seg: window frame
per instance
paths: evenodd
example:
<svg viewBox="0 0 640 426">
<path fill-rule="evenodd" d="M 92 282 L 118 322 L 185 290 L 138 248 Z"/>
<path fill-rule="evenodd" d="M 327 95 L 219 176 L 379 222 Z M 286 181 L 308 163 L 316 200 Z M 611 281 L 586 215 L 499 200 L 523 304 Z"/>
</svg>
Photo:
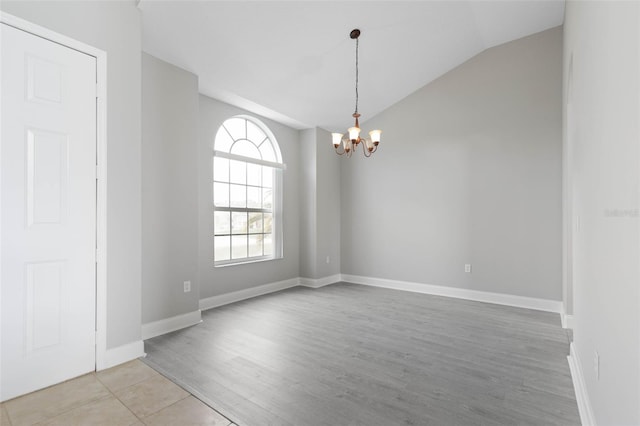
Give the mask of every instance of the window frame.
<svg viewBox="0 0 640 426">
<path fill-rule="evenodd" d="M 268 139 L 274 152 L 277 162 L 239 155 L 216 149 L 216 139 L 214 137 L 212 163 L 212 186 L 214 219 L 213 240 L 214 251 L 213 255 L 214 267 L 222 267 L 275 260 L 283 258 L 283 217 L 282 210 L 283 188 L 283 173 L 287 166 L 282 161 L 279 145 L 270 130 L 261 122 L 253 117 L 242 115 L 238 115 L 226 119 L 218 128 L 216 136 L 220 130 L 225 130 L 234 142 L 228 147 L 230 152 L 235 143 L 241 140 L 247 140 L 258 148 L 262 144 Z M 232 259 L 232 252 L 229 259 L 221 260 L 216 260 L 215 233 L 215 211 L 230 212 L 231 216 L 235 212 L 249 213 L 256 212 L 268 213 L 272 214 L 271 231 L 273 249 L 271 254 L 258 256 L 249 256 L 247 251 L 247 257 Z M 269 167 L 272 169 L 272 205 L 270 211 L 264 207 L 258 208 L 249 207 L 215 206 L 215 200 L 214 187 L 216 182 L 231 184 L 231 178 L 224 182 L 215 179 L 215 157 L 223 158 L 229 160 Z M 233 119 L 240 119 L 245 120 L 245 137 L 235 139 L 225 126 L 228 121 Z M 247 121 L 259 128 L 267 137 L 261 141 L 248 140 L 247 130 Z M 248 228 L 245 233 L 237 234 L 248 238 L 252 234 Z M 242 186 L 249 187 L 254 187 L 246 181 Z M 233 238 L 233 232 L 232 227 L 229 231 L 229 237 Z M 263 232 L 253 235 L 268 235 Z M 260 188 L 266 188 L 261 185 Z M 247 249 L 249 245 L 247 240 Z"/>
</svg>

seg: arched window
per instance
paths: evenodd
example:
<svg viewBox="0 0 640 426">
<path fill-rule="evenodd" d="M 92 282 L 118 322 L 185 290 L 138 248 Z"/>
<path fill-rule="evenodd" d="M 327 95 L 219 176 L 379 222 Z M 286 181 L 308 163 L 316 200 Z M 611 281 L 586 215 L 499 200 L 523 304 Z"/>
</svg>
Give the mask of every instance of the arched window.
<svg viewBox="0 0 640 426">
<path fill-rule="evenodd" d="M 284 167 L 279 147 L 272 133 L 259 121 L 246 116 L 237 116 L 226 120 L 218 130 L 214 144 L 213 179 L 214 221 L 214 255 L 215 267 L 282 257 L 282 171 Z"/>
</svg>

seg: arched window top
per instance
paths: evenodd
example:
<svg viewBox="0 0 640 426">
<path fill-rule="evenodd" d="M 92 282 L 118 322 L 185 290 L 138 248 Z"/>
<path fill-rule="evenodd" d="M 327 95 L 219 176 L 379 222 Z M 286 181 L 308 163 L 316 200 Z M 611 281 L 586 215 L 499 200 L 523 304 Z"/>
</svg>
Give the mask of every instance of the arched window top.
<svg viewBox="0 0 640 426">
<path fill-rule="evenodd" d="M 282 159 L 279 147 L 275 138 L 266 126 L 259 121 L 253 118 L 245 116 L 236 116 L 226 120 L 219 128 L 214 141 L 214 150 L 218 153 L 223 153 L 246 158 L 248 160 L 253 159 L 261 162 L 282 164 Z"/>
</svg>

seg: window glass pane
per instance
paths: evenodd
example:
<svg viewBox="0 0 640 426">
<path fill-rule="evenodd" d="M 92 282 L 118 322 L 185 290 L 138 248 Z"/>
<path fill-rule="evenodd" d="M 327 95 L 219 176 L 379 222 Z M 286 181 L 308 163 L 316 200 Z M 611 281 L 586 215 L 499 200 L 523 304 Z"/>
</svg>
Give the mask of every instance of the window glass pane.
<svg viewBox="0 0 640 426">
<path fill-rule="evenodd" d="M 262 159 L 267 161 L 276 162 L 277 162 L 277 160 L 274 149 L 270 142 L 271 141 L 266 141 L 261 145 L 260 146 L 260 151 L 262 155 Z"/>
<path fill-rule="evenodd" d="M 273 185 L 273 178 L 274 170 L 273 168 L 264 166 L 263 169 L 263 177 L 262 186 L 265 187 L 271 188 Z"/>
<path fill-rule="evenodd" d="M 247 138 L 253 142 L 258 145 L 267 137 L 263 131 L 255 124 L 247 119 Z"/>
<path fill-rule="evenodd" d="M 241 235 L 239 236 L 232 236 L 232 250 L 231 248 L 232 255 L 232 259 L 238 259 L 247 257 L 247 235 Z"/>
<path fill-rule="evenodd" d="M 215 181 L 219 181 L 228 182 L 229 180 L 229 160 L 221 157 L 214 157 L 213 174 Z"/>
<path fill-rule="evenodd" d="M 232 212 L 231 220 L 232 230 L 232 234 L 247 234 L 247 212 Z"/>
<path fill-rule="evenodd" d="M 281 202 L 281 195 L 275 187 L 278 169 L 245 161 L 232 160 L 214 155 L 212 164 L 214 212 L 214 260 L 222 261 L 236 260 L 240 262 L 263 256 L 273 256 L 275 249 L 280 243 L 275 241 L 273 232 L 275 216 L 273 209 L 274 203 Z M 262 126 L 244 118 L 236 117 L 225 121 L 216 134 L 214 145 L 216 151 L 225 152 L 251 159 L 279 162 L 277 141 L 270 140 Z"/>
<path fill-rule="evenodd" d="M 221 183 L 215 182 L 213 186 L 214 205 L 218 207 L 229 207 L 229 185 L 225 183 Z"/>
<path fill-rule="evenodd" d="M 261 154 L 257 147 L 251 142 L 245 139 L 236 141 L 232 147 L 231 152 L 234 154 L 252 158 L 261 159 Z"/>
<path fill-rule="evenodd" d="M 255 213 L 249 213 L 249 233 L 261 233 L 263 232 L 263 228 L 262 213 L 258 213 L 254 212 Z"/>
<path fill-rule="evenodd" d="M 262 182 L 262 166 L 255 164 L 247 163 L 247 184 L 255 186 L 261 186 Z"/>
<path fill-rule="evenodd" d="M 262 208 L 261 197 L 261 188 L 257 187 L 247 187 L 247 208 Z"/>
<path fill-rule="evenodd" d="M 230 248 L 231 236 L 216 236 L 214 240 L 214 244 L 215 248 L 214 253 L 214 258 L 216 261 L 229 260 L 230 258 Z"/>
<path fill-rule="evenodd" d="M 264 255 L 273 255 L 274 252 L 274 248 L 272 234 L 265 234 L 263 235 L 264 243 L 263 241 L 264 247 Z"/>
<path fill-rule="evenodd" d="M 229 152 L 230 149 L 233 143 L 233 140 L 225 129 L 226 128 L 220 127 L 217 133 L 215 138 L 214 149 L 220 151 L 225 152 Z"/>
<path fill-rule="evenodd" d="M 214 227 L 215 231 L 213 232 L 217 235 L 224 234 L 229 234 L 230 232 L 231 215 L 230 212 L 222 211 L 215 211 L 214 218 Z"/>
<path fill-rule="evenodd" d="M 263 252 L 263 246 L 262 242 L 263 238 L 261 233 L 260 235 L 249 235 L 248 240 L 248 252 L 249 257 L 262 256 Z"/>
<path fill-rule="evenodd" d="M 272 233 L 272 213 L 264 213 L 263 219 L 264 227 L 264 233 Z"/>
<path fill-rule="evenodd" d="M 227 130 L 234 140 L 242 139 L 246 139 L 246 130 L 245 126 L 246 120 L 241 118 L 232 118 L 225 121 L 223 125 Z"/>
<path fill-rule="evenodd" d="M 235 183 L 246 184 L 246 167 L 247 163 L 239 161 L 230 160 L 230 182 Z"/>
<path fill-rule="evenodd" d="M 272 208 L 272 189 L 264 188 L 263 191 L 263 208 L 269 210 L 273 209 Z"/>
<path fill-rule="evenodd" d="M 246 186 L 242 185 L 230 185 L 230 207 L 234 207 L 245 208 L 246 206 Z"/>
</svg>

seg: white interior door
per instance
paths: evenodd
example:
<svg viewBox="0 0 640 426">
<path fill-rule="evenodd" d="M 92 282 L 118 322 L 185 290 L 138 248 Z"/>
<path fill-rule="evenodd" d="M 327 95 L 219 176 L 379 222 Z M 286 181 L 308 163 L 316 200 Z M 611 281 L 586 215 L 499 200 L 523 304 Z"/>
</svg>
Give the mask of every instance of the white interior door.
<svg viewBox="0 0 640 426">
<path fill-rule="evenodd" d="M 9 26 L 3 23 L 1 27 L 1 138 L 0 151 L 1 173 L 1 354 L 0 399 L 5 400 L 95 370 L 96 242 L 96 61 L 93 57 Z"/>
</svg>

